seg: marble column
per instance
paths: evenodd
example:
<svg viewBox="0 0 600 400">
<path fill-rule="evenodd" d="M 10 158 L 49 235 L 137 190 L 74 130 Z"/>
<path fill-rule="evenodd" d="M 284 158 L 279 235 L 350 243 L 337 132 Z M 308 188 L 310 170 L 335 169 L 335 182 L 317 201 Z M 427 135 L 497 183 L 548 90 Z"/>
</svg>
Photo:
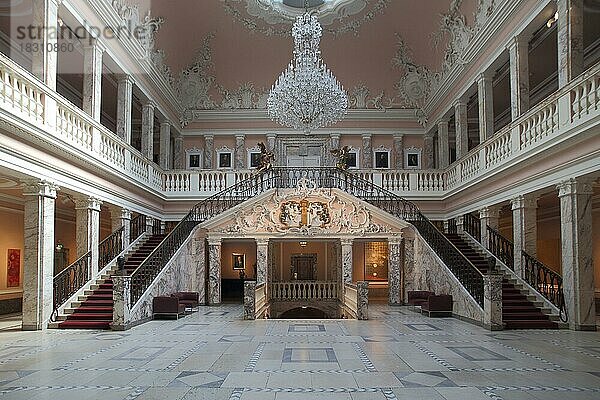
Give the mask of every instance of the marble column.
<svg viewBox="0 0 600 400">
<path fill-rule="evenodd" d="M 160 147 L 159 163 L 161 167 L 165 170 L 170 169 L 171 139 L 171 122 L 164 122 L 160 124 Z"/>
<path fill-rule="evenodd" d="M 197 267 L 195 277 L 193 277 L 192 286 L 192 290 L 199 292 L 199 300 L 201 304 L 207 304 L 207 294 L 205 289 L 206 285 L 206 237 L 200 233 L 198 229 L 194 239 L 194 245 L 192 255 L 192 261 Z"/>
<path fill-rule="evenodd" d="M 477 79 L 478 95 L 479 125 L 479 142 L 482 143 L 488 138 L 492 137 L 494 134 L 494 123 L 493 100 L 493 78 L 492 74 L 488 72 L 485 72 L 478 75 Z"/>
<path fill-rule="evenodd" d="M 468 127 L 467 108 L 467 104 L 464 99 L 460 99 L 456 101 L 454 106 L 455 110 L 455 117 L 456 139 L 456 159 L 458 160 L 467 154 L 469 150 L 468 147 Z"/>
<path fill-rule="evenodd" d="M 400 170 L 404 168 L 404 150 L 403 139 L 404 135 L 400 133 L 394 133 L 393 136 L 393 148 L 392 153 L 393 151 L 394 168 Z"/>
<path fill-rule="evenodd" d="M 23 190 L 24 199 L 24 245 L 23 268 L 23 302 L 22 309 L 23 313 L 22 330 L 36 330 L 45 329 L 53 311 L 54 246 L 55 203 L 58 187 L 48 181 L 27 183 Z"/>
<path fill-rule="evenodd" d="M 449 137 L 448 120 L 440 120 L 437 125 L 438 125 L 438 168 L 445 169 L 449 164 Z"/>
<path fill-rule="evenodd" d="M 268 260 L 268 251 L 269 239 L 256 239 L 256 254 L 257 272 L 256 281 L 258 285 L 262 284 L 267 282 Z"/>
<path fill-rule="evenodd" d="M 76 231 L 77 253 L 78 258 L 89 252 L 90 252 L 90 271 L 91 277 L 95 277 L 99 271 L 98 258 L 98 249 L 100 230 L 100 211 L 102 202 L 96 198 L 92 197 L 81 197 L 75 199 L 76 219 Z"/>
<path fill-rule="evenodd" d="M 530 255 L 536 257 L 537 239 L 537 198 L 532 195 L 520 195 L 510 200 L 513 213 L 513 232 L 514 254 L 514 271 L 519 277 L 524 277 L 524 266 L 522 260 L 521 250 L 525 251 Z"/>
<path fill-rule="evenodd" d="M 558 16 L 557 25 L 558 47 L 558 82 L 559 88 L 566 86 L 571 80 L 581 74 L 584 69 L 583 11 L 584 7 L 584 0 L 557 0 L 557 6 Z"/>
<path fill-rule="evenodd" d="M 511 101 L 511 114 L 513 121 L 529 109 L 529 74 L 528 51 L 528 39 L 522 36 L 512 37 L 508 47 L 510 58 L 510 79 Z"/>
<path fill-rule="evenodd" d="M 389 296 L 389 305 L 398 305 L 402 304 L 402 290 L 401 286 L 402 280 L 402 236 L 398 237 L 393 237 L 388 240 L 388 262 Z"/>
<path fill-rule="evenodd" d="M 484 207 L 479 210 L 480 223 L 481 237 L 481 243 L 486 249 L 490 249 L 489 236 L 487 227 L 492 228 L 497 231 L 499 226 L 499 207 Z"/>
<path fill-rule="evenodd" d="M 248 168 L 247 159 L 247 155 L 245 143 L 245 134 L 239 134 L 235 136 L 235 163 L 234 168 L 240 170 Z"/>
<path fill-rule="evenodd" d="M 561 235 L 562 249 L 561 253 L 563 284 L 563 289 L 570 328 L 577 330 L 596 330 L 594 269 L 593 260 L 592 202 L 593 190 L 591 180 L 579 178 L 565 180 L 558 185 L 560 203 Z"/>
<path fill-rule="evenodd" d="M 121 331 L 128 329 L 131 319 L 131 312 L 129 303 L 131 292 L 131 277 L 129 276 L 114 275 L 112 278 L 113 280 L 113 321 L 111 327 L 112 330 Z"/>
<path fill-rule="evenodd" d="M 503 329 L 502 314 L 502 285 L 503 275 L 499 274 L 485 274 L 483 278 L 484 284 L 484 305 L 483 324 L 485 328 L 494 331 Z"/>
<path fill-rule="evenodd" d="M 122 241 L 122 245 L 124 249 L 128 247 L 130 243 L 132 211 L 131 210 L 114 206 L 110 208 L 111 216 L 111 226 L 113 232 L 123 227 Z"/>
<path fill-rule="evenodd" d="M 362 136 L 361 167 L 365 169 L 369 169 L 373 168 L 373 157 L 372 144 L 371 140 L 372 136 L 371 134 L 363 134 Z"/>
<path fill-rule="evenodd" d="M 213 169 L 214 146 L 214 135 L 204 135 L 204 143 L 205 141 L 204 150 L 204 168 L 207 169 Z"/>
<path fill-rule="evenodd" d="M 134 80 L 132 76 L 128 74 L 123 74 L 118 77 L 117 100 L 117 111 L 116 134 L 127 143 L 131 145 L 132 115 L 133 91 Z"/>
<path fill-rule="evenodd" d="M 142 105 L 142 131 L 141 152 L 148 160 L 152 161 L 153 159 L 154 151 L 153 147 L 154 143 L 154 127 L 155 105 L 151 100 Z"/>
<path fill-rule="evenodd" d="M 404 237 L 403 241 L 404 245 L 404 251 L 403 260 L 404 264 L 403 269 L 404 274 L 403 276 L 404 280 L 403 289 L 403 299 L 406 304 L 408 301 L 407 294 L 409 290 L 416 290 L 420 289 L 415 286 L 414 278 L 415 280 L 414 274 L 415 262 L 414 264 L 415 250 L 415 239 L 412 237 Z"/>
<path fill-rule="evenodd" d="M 243 289 L 244 293 L 243 304 L 243 320 L 256 320 L 256 304 L 255 299 L 257 283 L 256 281 L 244 281 L 244 285 Z"/>
<path fill-rule="evenodd" d="M 32 63 L 32 73 L 52 90 L 56 90 L 57 75 L 58 67 L 58 51 L 47 51 L 47 49 L 54 49 L 58 44 L 58 39 L 55 33 L 59 30 L 58 21 L 58 8 L 62 0 L 32 0 L 32 10 L 33 14 L 32 27 L 43 27 L 40 37 L 36 37 L 34 42 L 36 51 L 31 53 Z"/>
<path fill-rule="evenodd" d="M 368 302 L 369 286 L 369 282 L 365 281 L 357 282 L 357 320 L 368 320 Z"/>
<path fill-rule="evenodd" d="M 353 239 L 341 239 L 341 255 L 342 277 L 342 285 L 353 282 Z"/>
<path fill-rule="evenodd" d="M 266 135 L 267 143 L 266 142 L 267 150 L 269 151 L 274 151 L 275 148 L 277 135 L 273 133 L 269 133 Z"/>
<path fill-rule="evenodd" d="M 434 169 L 434 136 L 433 132 L 427 132 L 424 136 L 423 158 L 422 161 L 422 169 Z"/>
<path fill-rule="evenodd" d="M 340 136 L 342 136 L 338 133 L 331 133 L 330 136 L 329 145 L 329 149 L 331 150 L 336 149 L 340 149 Z M 335 156 L 328 151 L 326 157 L 328 161 L 329 165 L 335 166 L 337 163 Z"/>
<path fill-rule="evenodd" d="M 209 250 L 209 271 L 208 294 L 208 305 L 216 305 L 221 303 L 221 239 L 209 238 L 208 244 Z"/>
<path fill-rule="evenodd" d="M 91 116 L 95 120 L 99 122 L 101 117 L 102 82 L 103 54 L 105 49 L 101 43 L 96 39 L 92 39 L 84 46 L 84 62 L 83 85 L 83 110 Z"/>
<path fill-rule="evenodd" d="M 184 141 L 182 136 L 180 134 L 174 138 L 173 167 L 175 169 L 184 169 L 184 161 L 183 156 L 184 152 L 183 149 Z"/>
</svg>

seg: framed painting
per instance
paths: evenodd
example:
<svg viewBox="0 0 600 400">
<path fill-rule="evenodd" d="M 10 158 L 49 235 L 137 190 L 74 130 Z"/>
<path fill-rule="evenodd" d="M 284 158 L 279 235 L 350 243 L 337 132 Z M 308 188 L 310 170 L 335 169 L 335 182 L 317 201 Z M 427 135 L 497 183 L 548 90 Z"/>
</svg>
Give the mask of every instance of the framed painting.
<svg viewBox="0 0 600 400">
<path fill-rule="evenodd" d="M 7 287 L 19 287 L 21 282 L 20 281 L 20 257 L 21 249 L 8 249 L 8 253 L 7 274 Z"/>
<path fill-rule="evenodd" d="M 245 268 L 245 254 L 237 253 L 233 253 L 232 256 L 232 262 L 233 270 L 244 270 Z"/>
</svg>

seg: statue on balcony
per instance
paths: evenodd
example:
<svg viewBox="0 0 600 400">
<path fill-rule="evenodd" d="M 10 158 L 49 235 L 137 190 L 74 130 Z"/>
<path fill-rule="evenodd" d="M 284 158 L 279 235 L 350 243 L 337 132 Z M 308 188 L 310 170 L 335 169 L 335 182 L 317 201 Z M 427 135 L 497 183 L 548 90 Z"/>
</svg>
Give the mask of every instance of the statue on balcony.
<svg viewBox="0 0 600 400">
<path fill-rule="evenodd" d="M 268 150 L 263 142 L 258 142 L 258 146 L 260 149 L 260 163 L 257 169 L 257 173 L 261 173 L 270 169 L 274 160 L 274 153 Z"/>
<path fill-rule="evenodd" d="M 336 167 L 342 170 L 344 170 L 348 169 L 348 161 L 350 150 L 348 146 L 347 145 L 339 149 L 332 149 L 331 152 L 337 159 Z"/>
</svg>

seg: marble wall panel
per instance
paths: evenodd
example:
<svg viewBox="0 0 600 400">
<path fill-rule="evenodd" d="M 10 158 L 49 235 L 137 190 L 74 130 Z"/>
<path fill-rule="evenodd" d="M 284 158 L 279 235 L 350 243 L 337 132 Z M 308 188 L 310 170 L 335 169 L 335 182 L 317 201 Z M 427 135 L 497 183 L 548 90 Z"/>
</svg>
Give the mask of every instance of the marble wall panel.
<svg viewBox="0 0 600 400">
<path fill-rule="evenodd" d="M 402 242 L 398 240 L 392 241 L 391 239 L 388 244 L 388 249 L 389 253 L 388 260 L 388 270 L 389 292 L 389 305 L 397 305 L 402 304 L 401 286 L 402 254 Z"/>
<path fill-rule="evenodd" d="M 360 281 L 362 282 L 357 282 L 357 320 L 368 320 L 368 301 L 369 283 L 365 281 Z"/>
</svg>

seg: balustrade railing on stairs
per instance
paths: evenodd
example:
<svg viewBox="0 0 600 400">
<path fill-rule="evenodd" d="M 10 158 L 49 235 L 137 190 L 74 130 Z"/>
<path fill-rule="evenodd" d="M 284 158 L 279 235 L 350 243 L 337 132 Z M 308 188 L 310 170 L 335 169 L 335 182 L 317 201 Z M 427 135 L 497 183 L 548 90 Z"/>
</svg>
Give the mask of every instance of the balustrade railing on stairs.
<svg viewBox="0 0 600 400">
<path fill-rule="evenodd" d="M 480 219 L 471 214 L 465 214 L 463 221 L 463 226 L 466 232 L 468 233 L 479 242 L 481 242 L 481 226 Z"/>
<path fill-rule="evenodd" d="M 500 234 L 499 232 L 492 228 L 488 224 L 487 228 L 488 240 L 488 250 L 493 254 L 512 270 L 514 270 L 514 247 L 513 243 Z"/>
<path fill-rule="evenodd" d="M 139 215 L 130 221 L 130 244 L 134 241 L 145 232 L 147 228 L 146 225 L 146 216 L 142 214 Z"/>
<path fill-rule="evenodd" d="M 526 252 L 522 250 L 522 260 L 524 268 L 524 278 L 527 283 L 534 288 L 560 310 L 560 317 L 565 323 L 568 319 L 563 290 L 563 281 L 562 276 L 552 270 L 534 257 L 530 255 Z"/>
<path fill-rule="evenodd" d="M 123 242 L 124 226 L 115 231 L 101 242 L 99 243 L 99 247 L 98 262 L 100 270 L 110 263 L 114 258 L 124 250 L 123 246 Z"/>
<path fill-rule="evenodd" d="M 73 263 L 67 267 L 53 278 L 53 302 L 54 310 L 51 318 L 53 322 L 58 314 L 58 309 L 72 296 L 88 282 L 91 278 L 91 252 L 87 252 Z"/>
</svg>

